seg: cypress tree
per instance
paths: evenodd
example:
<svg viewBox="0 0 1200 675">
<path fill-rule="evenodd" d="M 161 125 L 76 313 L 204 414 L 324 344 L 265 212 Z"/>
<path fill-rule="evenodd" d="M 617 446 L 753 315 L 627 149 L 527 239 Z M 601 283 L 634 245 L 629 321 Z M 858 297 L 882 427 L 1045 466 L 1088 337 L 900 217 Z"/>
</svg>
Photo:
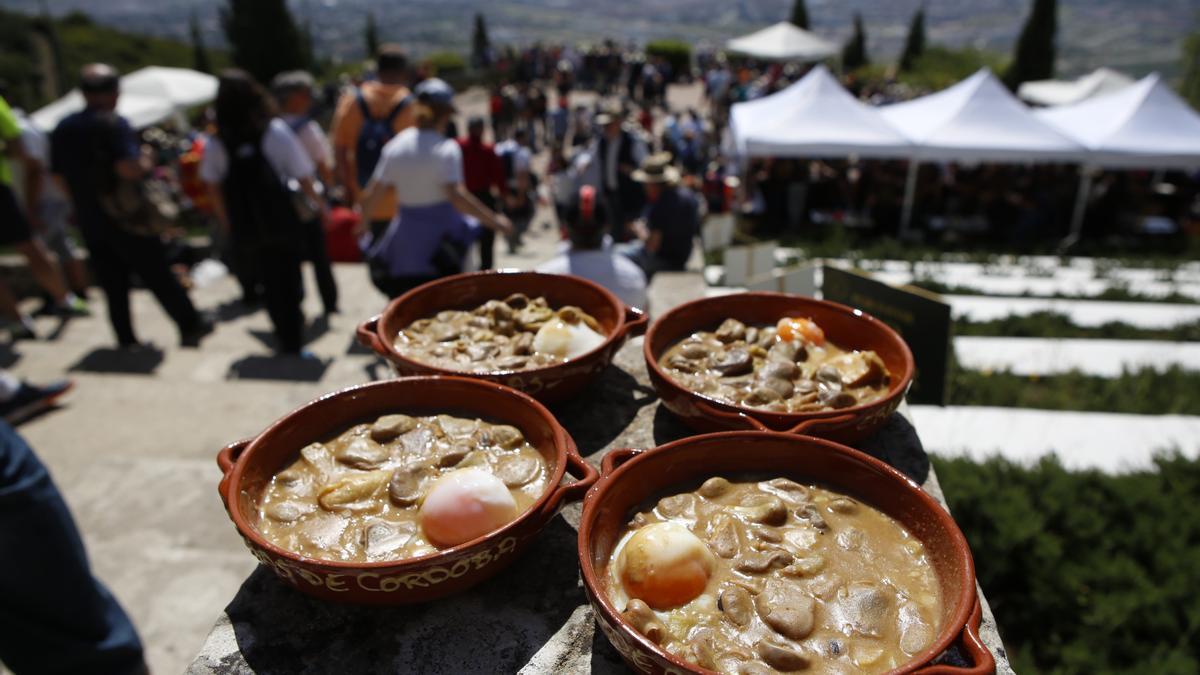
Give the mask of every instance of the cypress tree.
<svg viewBox="0 0 1200 675">
<path fill-rule="evenodd" d="M 376 21 L 373 12 L 368 12 L 364 32 L 367 59 L 368 58 L 374 59 L 378 54 L 379 48 L 379 39 Z"/>
<path fill-rule="evenodd" d="M 1181 96 L 1195 107 L 1200 109 L 1200 30 L 1195 30 L 1183 42 L 1183 58 L 1182 69 L 1183 75 L 1180 90 Z"/>
<path fill-rule="evenodd" d="M 306 46 L 306 37 L 294 19 L 285 0 L 228 0 L 221 10 L 221 23 L 230 47 L 233 62 L 251 74 L 261 82 L 268 82 L 277 74 L 286 70 L 307 68 L 310 64 L 311 46 Z"/>
<path fill-rule="evenodd" d="M 189 26 L 193 55 L 193 69 L 205 73 L 211 73 L 212 71 L 210 59 L 201 33 L 199 23 L 194 12 L 190 17 L 190 22 Z"/>
<path fill-rule="evenodd" d="M 790 22 L 800 28 L 807 30 L 810 28 L 808 13 L 806 7 L 805 0 L 793 0 L 792 10 L 791 11 Z"/>
<path fill-rule="evenodd" d="M 899 62 L 899 70 L 907 71 L 912 69 L 917 59 L 923 54 L 925 42 L 924 9 L 923 5 L 913 14 L 908 34 Z"/>
<path fill-rule="evenodd" d="M 853 22 L 854 33 L 844 46 L 842 53 L 842 67 L 844 72 L 849 72 L 868 64 L 869 60 L 866 49 L 866 37 L 861 14 L 855 11 Z"/>
<path fill-rule="evenodd" d="M 471 65 L 477 68 L 481 68 L 490 65 L 490 40 L 487 29 L 485 19 L 482 13 L 476 13 L 474 17 L 474 25 L 472 39 L 472 44 Z"/>
<path fill-rule="evenodd" d="M 1057 18 L 1057 0 L 1034 0 L 1032 10 L 1024 25 L 1015 47 L 1014 59 L 1005 75 L 1005 84 L 1014 91 L 1022 83 L 1026 81 L 1052 78 L 1054 73 L 1055 51 L 1055 38 Z"/>
</svg>

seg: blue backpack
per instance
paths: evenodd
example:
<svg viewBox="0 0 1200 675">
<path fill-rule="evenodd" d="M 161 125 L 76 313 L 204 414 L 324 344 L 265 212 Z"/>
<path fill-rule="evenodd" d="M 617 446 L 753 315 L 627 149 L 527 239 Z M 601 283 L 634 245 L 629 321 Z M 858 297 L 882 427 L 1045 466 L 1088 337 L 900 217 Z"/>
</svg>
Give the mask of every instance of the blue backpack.
<svg viewBox="0 0 1200 675">
<path fill-rule="evenodd" d="M 411 96 L 407 96 L 398 103 L 385 118 L 375 118 L 371 116 L 369 108 L 361 90 L 356 90 L 356 100 L 363 117 L 363 124 L 358 136 L 356 148 L 356 175 L 359 187 L 363 187 L 370 179 L 381 155 L 383 147 L 394 135 L 394 120 L 411 101 Z"/>
</svg>

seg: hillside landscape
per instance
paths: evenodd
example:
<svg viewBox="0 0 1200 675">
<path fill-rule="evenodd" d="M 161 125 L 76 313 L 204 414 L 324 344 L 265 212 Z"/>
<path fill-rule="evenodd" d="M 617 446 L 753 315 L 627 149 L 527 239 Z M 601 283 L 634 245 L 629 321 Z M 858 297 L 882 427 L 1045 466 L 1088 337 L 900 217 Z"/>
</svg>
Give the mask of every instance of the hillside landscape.
<svg viewBox="0 0 1200 675">
<path fill-rule="evenodd" d="M 725 39 L 785 18 L 791 0 L 660 0 L 650 4 L 637 0 L 612 0 L 602 3 L 573 0 L 412 0 L 398 3 L 379 0 L 294 0 L 291 4 L 298 17 L 310 25 L 319 52 L 344 61 L 362 57 L 362 32 L 367 12 L 375 13 L 383 39 L 401 41 L 416 53 L 467 48 L 471 15 L 478 10 L 486 13 L 495 41 L 524 43 L 539 40 L 586 42 L 611 37 L 640 43 L 658 37 L 681 38 L 698 45 L 718 45 Z M 1104 64 L 1138 76 L 1157 69 L 1169 77 L 1177 76 L 1181 41 L 1199 20 L 1194 0 L 1065 0 L 1061 1 L 1058 74 L 1072 77 Z M 0 0 L 0 6 L 35 14 L 44 3 L 55 14 L 84 10 L 101 22 L 138 32 L 186 39 L 189 15 L 196 13 L 210 45 L 222 44 L 217 7 L 213 0 L 109 0 L 101 3 L 85 0 Z M 926 0 L 930 41 L 956 47 L 968 46 L 1008 53 L 1028 7 L 1026 0 Z M 840 41 L 849 35 L 852 13 L 861 10 L 868 31 L 870 52 L 878 58 L 892 59 L 899 50 L 912 12 L 921 4 L 918 0 L 808 0 L 814 31 Z"/>
</svg>

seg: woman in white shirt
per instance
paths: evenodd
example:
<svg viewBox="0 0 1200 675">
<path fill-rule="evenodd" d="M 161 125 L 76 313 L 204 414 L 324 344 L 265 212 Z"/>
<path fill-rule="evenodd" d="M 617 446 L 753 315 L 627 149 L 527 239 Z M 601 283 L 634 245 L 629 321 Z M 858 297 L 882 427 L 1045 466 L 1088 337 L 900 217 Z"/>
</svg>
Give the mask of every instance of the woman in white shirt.
<svg viewBox="0 0 1200 675">
<path fill-rule="evenodd" d="M 395 297 L 422 283 L 461 271 L 464 255 L 476 238 L 480 224 L 503 234 L 511 233 L 512 227 L 507 218 L 488 209 L 468 192 L 463 182 L 461 150 L 455 140 L 445 136 L 446 127 L 454 112 L 453 89 L 440 79 L 430 78 L 416 86 L 416 125 L 399 133 L 385 145 L 373 175 L 360 197 L 359 204 L 363 213 L 370 213 L 389 186 L 393 187 L 400 207 L 385 232 L 367 247 L 373 283 L 385 294 Z"/>
<path fill-rule="evenodd" d="M 198 173 L 207 185 L 215 213 L 224 232 L 230 237 L 234 256 L 234 267 L 248 302 L 254 302 L 259 285 L 274 327 L 280 353 L 300 354 L 303 346 L 303 328 L 301 267 L 303 236 L 302 226 L 286 184 L 293 178 L 316 204 L 321 202 L 313 184 L 314 165 L 288 125 L 275 116 L 274 102 L 264 88 L 243 70 L 227 70 L 221 74 L 215 107 L 217 132 L 206 144 Z"/>
</svg>

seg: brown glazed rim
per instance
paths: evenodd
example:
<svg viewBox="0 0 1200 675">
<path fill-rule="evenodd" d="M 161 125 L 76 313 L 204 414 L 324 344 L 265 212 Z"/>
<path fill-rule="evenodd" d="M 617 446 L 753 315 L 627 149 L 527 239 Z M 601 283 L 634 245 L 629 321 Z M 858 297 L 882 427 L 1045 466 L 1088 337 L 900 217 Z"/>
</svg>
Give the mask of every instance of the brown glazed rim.
<svg viewBox="0 0 1200 675">
<path fill-rule="evenodd" d="M 232 468 L 223 478 L 222 492 L 229 514 L 239 532 L 257 546 L 283 558 L 351 572 L 355 571 L 383 569 L 394 570 L 398 567 L 409 565 L 417 566 L 439 558 L 475 547 L 488 540 L 499 539 L 529 519 L 540 513 L 552 496 L 570 486 L 561 485 L 567 466 L 569 454 L 577 452 L 570 437 L 549 411 L 543 405 L 524 393 L 497 383 L 469 378 L 430 375 L 399 378 L 351 386 L 320 396 L 278 419 L 250 441 L 236 458 Z M 273 544 L 245 519 L 238 505 L 244 469 L 253 461 L 254 451 L 265 439 L 269 440 L 278 430 L 294 422 L 296 418 L 308 414 L 311 407 L 328 400 L 352 396 L 356 393 L 373 388 L 389 388 L 399 386 L 433 386 L 442 381 L 451 381 L 482 389 L 493 389 L 518 399 L 525 405 L 534 409 L 553 432 L 557 467 L 543 494 L 518 517 L 501 528 L 459 545 L 422 556 L 373 562 L 339 561 L 308 557 Z"/>
<path fill-rule="evenodd" d="M 599 602 L 600 608 L 610 624 L 617 626 L 644 651 L 654 654 L 686 672 L 709 674 L 714 672 L 683 660 L 656 645 L 629 624 L 612 603 L 592 563 L 591 539 L 594 522 L 610 486 L 619 481 L 647 454 L 671 452 L 698 441 L 726 440 L 731 443 L 753 437 L 773 437 L 793 443 L 800 442 L 819 445 L 846 454 L 894 480 L 898 488 L 912 492 L 948 534 L 963 561 L 961 590 L 957 598 L 958 608 L 954 616 L 941 627 L 939 639 L 889 674 L 910 672 L 931 666 L 931 661 L 950 647 L 964 631 L 976 608 L 976 580 L 973 560 L 968 543 L 950 514 L 912 479 L 884 462 L 847 446 L 821 438 L 769 431 L 725 431 L 683 438 L 648 450 L 616 449 L 605 457 L 600 478 L 588 492 L 583 502 L 579 528 L 577 554 L 584 583 Z"/>
<path fill-rule="evenodd" d="M 437 279 L 413 288 L 390 302 L 383 312 L 359 327 L 374 333 L 375 345 L 383 347 L 388 356 L 409 367 L 446 374 L 450 376 L 477 377 L 513 375 L 531 375 L 552 373 L 554 369 L 581 362 L 607 349 L 615 341 L 623 338 L 646 322 L 643 310 L 626 305 L 608 289 L 590 280 L 578 276 L 529 271 L 512 268 L 498 269 L 463 273 Z M 499 370 L 479 372 L 454 370 L 436 366 L 404 356 L 394 345 L 395 336 L 383 335 L 383 320 L 406 302 L 417 296 L 435 292 L 439 288 L 465 278 L 492 276 L 491 275 L 527 276 L 531 279 L 541 279 L 543 283 L 564 283 L 587 287 L 602 295 L 614 309 L 617 322 L 605 341 L 593 349 L 566 362 L 533 368 L 516 370 Z"/>
<path fill-rule="evenodd" d="M 733 411 L 755 422 L 754 417 L 766 415 L 790 421 L 799 421 L 820 418 L 853 416 L 871 409 L 881 407 L 906 394 L 915 372 L 915 363 L 910 349 L 902 337 L 888 325 L 867 312 L 835 302 L 777 292 L 753 291 L 698 299 L 677 306 L 658 318 L 647 330 L 643 344 L 644 357 L 648 368 L 652 369 L 658 376 L 678 389 L 721 409 Z M 658 328 L 668 317 L 696 306 L 727 298 L 733 296 L 758 296 L 796 302 L 817 304 L 853 317 L 862 323 L 864 329 L 883 333 L 896 345 L 904 363 L 903 372 L 893 378 L 888 393 L 879 399 L 862 404 L 834 410 L 806 412 L 785 412 L 764 410 L 727 403 L 687 388 L 678 382 L 659 366 L 658 359 L 660 355 L 653 352 L 652 345 Z M 693 332 L 703 327 L 696 326 L 691 328 Z M 756 429 L 762 431 L 777 431 L 774 429 Z"/>
</svg>

